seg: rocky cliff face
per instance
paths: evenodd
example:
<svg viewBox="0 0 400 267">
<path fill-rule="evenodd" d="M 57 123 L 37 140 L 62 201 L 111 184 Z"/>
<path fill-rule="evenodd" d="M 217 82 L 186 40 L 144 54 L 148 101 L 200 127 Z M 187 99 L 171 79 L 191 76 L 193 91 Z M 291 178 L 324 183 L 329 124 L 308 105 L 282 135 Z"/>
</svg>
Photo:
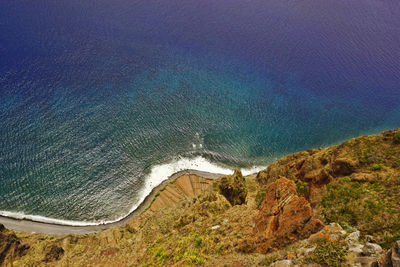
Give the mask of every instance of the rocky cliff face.
<svg viewBox="0 0 400 267">
<path fill-rule="evenodd" d="M 307 200 L 303 197 L 298 196 L 294 182 L 285 178 L 280 178 L 268 186 L 265 198 L 261 205 L 261 209 L 254 219 L 255 223 L 253 231 L 253 235 L 257 237 L 261 236 L 261 240 L 256 243 L 258 243 L 256 251 L 263 253 L 283 247 L 291 242 L 306 238 L 312 234 L 318 232 L 324 225 L 320 220 L 312 218 L 312 211 L 311 206 Z"/>
</svg>

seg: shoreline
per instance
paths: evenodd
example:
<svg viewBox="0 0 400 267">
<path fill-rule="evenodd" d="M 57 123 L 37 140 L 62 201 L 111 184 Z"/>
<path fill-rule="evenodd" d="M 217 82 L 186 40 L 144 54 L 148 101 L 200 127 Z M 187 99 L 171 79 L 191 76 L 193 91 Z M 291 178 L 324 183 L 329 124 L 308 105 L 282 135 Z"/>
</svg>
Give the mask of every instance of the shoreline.
<svg viewBox="0 0 400 267">
<path fill-rule="evenodd" d="M 187 174 L 194 174 L 206 178 L 215 179 L 225 174 L 214 173 L 189 169 L 174 173 L 157 186 L 152 189 L 152 190 L 139 205 L 136 209 L 120 220 L 104 224 L 94 225 L 78 226 L 44 222 L 36 221 L 28 219 L 19 219 L 0 215 L 0 224 L 2 224 L 6 227 L 13 230 L 31 233 L 37 233 L 58 235 L 79 234 L 86 234 L 98 232 L 117 226 L 124 226 L 133 218 L 138 216 L 143 213 L 152 202 L 156 194 L 166 185 L 172 180 Z"/>
</svg>

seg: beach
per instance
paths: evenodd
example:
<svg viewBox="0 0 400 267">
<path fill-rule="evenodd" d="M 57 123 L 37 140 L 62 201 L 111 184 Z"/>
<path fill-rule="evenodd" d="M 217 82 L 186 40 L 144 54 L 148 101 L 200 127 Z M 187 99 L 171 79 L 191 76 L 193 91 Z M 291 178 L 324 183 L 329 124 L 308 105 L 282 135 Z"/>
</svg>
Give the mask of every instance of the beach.
<svg viewBox="0 0 400 267">
<path fill-rule="evenodd" d="M 2 216 L 0 216 L 0 223 L 13 230 L 31 233 L 38 233 L 59 235 L 78 234 L 85 234 L 99 232 L 114 227 L 126 225 L 129 221 L 143 213 L 152 203 L 157 194 L 161 190 L 173 180 L 174 180 L 185 175 L 195 175 L 206 178 L 215 179 L 223 175 L 224 174 L 213 173 L 195 170 L 183 170 L 172 175 L 167 179 L 153 189 L 150 194 L 148 194 L 142 203 L 135 210 L 119 221 L 105 224 L 81 226 L 75 226 L 35 221 L 26 219 L 18 219 Z"/>
</svg>

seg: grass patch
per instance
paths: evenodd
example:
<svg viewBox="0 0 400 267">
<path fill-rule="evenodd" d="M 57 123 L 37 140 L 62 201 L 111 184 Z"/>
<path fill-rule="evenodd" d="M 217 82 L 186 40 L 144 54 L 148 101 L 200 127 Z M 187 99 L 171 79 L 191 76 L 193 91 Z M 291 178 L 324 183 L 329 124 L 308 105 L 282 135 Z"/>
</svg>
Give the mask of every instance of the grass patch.
<svg viewBox="0 0 400 267">
<path fill-rule="evenodd" d="M 160 191 L 164 191 L 166 189 L 167 185 L 164 185 L 160 190 Z"/>
<path fill-rule="evenodd" d="M 166 252 L 164 247 L 160 244 L 163 240 L 162 238 L 158 238 L 154 244 L 147 248 L 147 255 L 148 253 L 151 257 L 154 263 L 161 266 L 162 265 L 164 265 L 165 261 L 169 259 L 170 257 L 171 256 L 167 253 Z"/>
<path fill-rule="evenodd" d="M 318 263 L 324 266 L 340 267 L 345 260 L 345 257 L 347 254 L 346 250 L 335 244 L 327 240 L 323 239 L 317 241 L 315 250 L 311 256 L 307 258 L 307 261 L 312 262 Z"/>
<path fill-rule="evenodd" d="M 203 240 L 201 237 L 196 236 L 194 240 L 194 244 L 195 248 L 201 248 Z"/>
<path fill-rule="evenodd" d="M 383 247 L 388 248 L 392 247 L 393 243 L 400 239 L 400 234 L 399 232 L 395 233 L 384 232 L 383 236 L 383 240 L 382 245 Z"/>
<path fill-rule="evenodd" d="M 274 262 L 278 260 L 278 256 L 274 254 L 272 255 L 268 255 L 259 262 L 259 265 L 262 266 L 268 266 L 272 264 Z"/>
<path fill-rule="evenodd" d="M 378 164 L 373 164 L 370 168 L 371 171 L 379 171 L 384 169 L 384 165 L 380 163 Z"/>
<path fill-rule="evenodd" d="M 260 209 L 261 207 L 261 205 L 266 196 L 266 192 L 264 191 L 259 192 L 256 196 L 255 200 L 257 207 L 257 209 Z"/>
<path fill-rule="evenodd" d="M 344 177 L 327 185 L 327 194 L 321 199 L 322 213 L 327 223 L 338 222 L 348 228 L 357 227 L 363 234 L 374 235 L 377 239 L 379 244 L 383 247 L 388 248 L 389 240 L 385 241 L 383 229 L 389 234 L 394 235 L 400 232 L 400 205 L 398 201 L 400 198 L 400 191 L 397 186 L 393 186 L 394 181 L 394 177 L 383 180 L 374 180 L 363 183 L 351 181 L 348 177 Z"/>
</svg>

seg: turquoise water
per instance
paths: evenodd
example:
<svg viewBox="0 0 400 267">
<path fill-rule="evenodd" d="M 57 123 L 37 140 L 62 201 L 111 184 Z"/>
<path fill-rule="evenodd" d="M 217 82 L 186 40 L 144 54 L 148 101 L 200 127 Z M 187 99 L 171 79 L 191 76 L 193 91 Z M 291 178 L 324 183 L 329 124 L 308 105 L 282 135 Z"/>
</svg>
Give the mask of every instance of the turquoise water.
<svg viewBox="0 0 400 267">
<path fill-rule="evenodd" d="M 349 138 L 400 126 L 400 6 L 396 1 L 258 1 L 225 1 L 216 3 L 212 1 L 97 1 L 6 1 L 0 2 L 0 206 L 1 214 L 14 217 L 32 215 L 38 220 L 52 219 L 69 224 L 98 223 L 120 219 L 137 206 L 150 189 L 176 171 L 187 168 L 227 173 L 237 166 L 254 171 L 288 153 L 337 143 Z"/>
</svg>

